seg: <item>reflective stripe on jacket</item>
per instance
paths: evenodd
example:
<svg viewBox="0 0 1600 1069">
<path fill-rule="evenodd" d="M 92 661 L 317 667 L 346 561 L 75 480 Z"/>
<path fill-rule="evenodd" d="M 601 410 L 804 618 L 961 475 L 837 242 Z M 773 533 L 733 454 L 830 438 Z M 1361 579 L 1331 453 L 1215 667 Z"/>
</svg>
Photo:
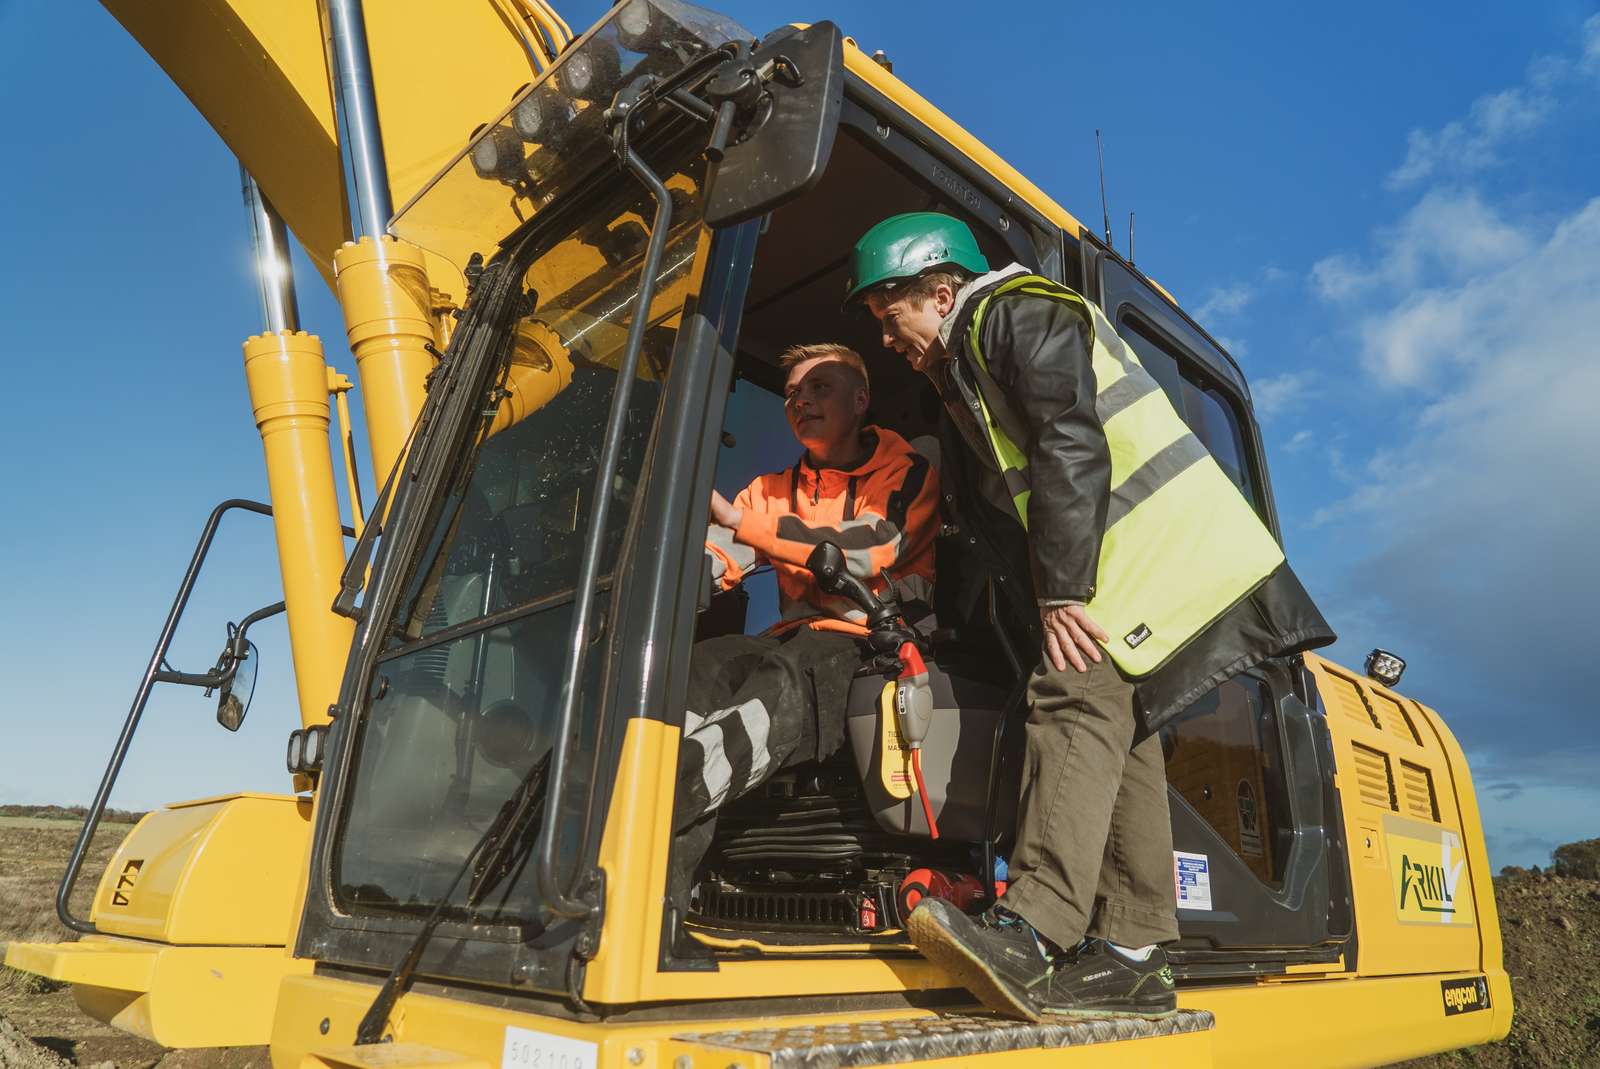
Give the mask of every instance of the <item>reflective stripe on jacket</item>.
<svg viewBox="0 0 1600 1069">
<path fill-rule="evenodd" d="M 850 601 L 821 594 L 805 564 L 812 550 L 823 541 L 833 541 L 843 552 L 849 570 L 882 597 L 887 585 L 881 575 L 886 569 L 894 583 L 893 595 L 903 604 L 918 602 L 931 606 L 934 571 L 933 541 L 938 529 L 938 476 L 932 465 L 901 436 L 885 428 L 865 427 L 862 433 L 877 438 L 871 457 L 852 470 L 813 467 L 803 455 L 792 468 L 759 476 L 732 502 L 743 514 L 737 531 L 715 524 L 709 526 L 706 545 L 712 560 L 714 581 L 723 589 L 733 589 L 757 564 L 770 562 L 778 580 L 782 625 L 822 616 L 864 624 L 866 616 Z"/>
<path fill-rule="evenodd" d="M 1110 477 L 1102 530 L 1078 531 L 1077 539 L 1099 539 L 1098 558 L 1087 612 L 1111 635 L 1108 650 L 1121 669 L 1135 680 L 1152 674 L 1283 565 L 1284 555 L 1269 531 L 1097 307 L 1069 289 L 1040 276 L 1020 273 L 1008 276 L 979 295 L 961 342 L 973 373 L 983 426 L 1013 508 L 1026 529 L 1030 514 L 1046 503 L 1033 503 L 1028 454 L 1037 436 L 1014 411 L 1006 391 L 994 380 L 983 351 L 985 315 L 993 301 L 1010 296 L 1046 299 L 1071 309 L 1084 322 L 1090 342 L 1094 405 L 1109 455 Z"/>
</svg>

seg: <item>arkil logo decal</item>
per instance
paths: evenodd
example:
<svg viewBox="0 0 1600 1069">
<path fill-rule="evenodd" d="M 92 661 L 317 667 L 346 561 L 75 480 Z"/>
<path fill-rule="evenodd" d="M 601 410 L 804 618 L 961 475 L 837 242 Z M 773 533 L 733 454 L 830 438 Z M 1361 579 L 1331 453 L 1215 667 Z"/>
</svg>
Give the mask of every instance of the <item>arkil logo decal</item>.
<svg viewBox="0 0 1600 1069">
<path fill-rule="evenodd" d="M 1447 875 L 1443 866 L 1413 863 L 1403 854 L 1401 866 L 1400 907 L 1403 913 L 1407 905 L 1408 896 L 1415 908 L 1426 912 L 1439 913 L 1454 912 L 1454 901 L 1450 887 L 1453 882 Z M 1455 868 L 1458 875 L 1460 866 L 1459 862 Z"/>
<path fill-rule="evenodd" d="M 115 906 L 126 906 L 130 904 L 128 894 L 133 888 L 143 864 L 143 859 L 132 859 L 126 863 L 112 892 L 111 904 Z"/>
<path fill-rule="evenodd" d="M 1465 855 L 1458 835 L 1448 829 L 1399 818 L 1385 818 L 1385 844 L 1398 920 L 1404 923 L 1469 926 L 1474 920 L 1469 880 L 1465 879 Z"/>
</svg>

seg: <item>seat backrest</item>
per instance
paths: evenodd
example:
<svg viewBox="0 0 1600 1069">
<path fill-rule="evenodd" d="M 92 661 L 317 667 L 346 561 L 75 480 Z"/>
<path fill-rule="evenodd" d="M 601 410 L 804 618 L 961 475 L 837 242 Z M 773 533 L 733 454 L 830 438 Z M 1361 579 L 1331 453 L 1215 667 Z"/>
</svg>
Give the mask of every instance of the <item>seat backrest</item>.
<svg viewBox="0 0 1600 1069">
<path fill-rule="evenodd" d="M 922 745 L 922 773 L 941 839 L 982 842 L 989 834 L 990 769 L 997 731 L 1006 712 L 1007 690 L 963 674 L 952 674 L 930 660 L 927 665 L 934 706 L 932 725 Z M 847 732 L 868 807 L 878 824 L 887 831 L 926 837 L 930 833 L 921 805 L 911 785 L 909 759 L 894 725 L 894 679 L 877 674 L 862 674 L 852 680 L 847 715 Z M 995 791 L 998 804 L 993 828 L 1008 831 L 1015 821 L 1015 791 Z M 1021 747 L 1022 731 L 1006 731 L 1004 743 Z"/>
</svg>

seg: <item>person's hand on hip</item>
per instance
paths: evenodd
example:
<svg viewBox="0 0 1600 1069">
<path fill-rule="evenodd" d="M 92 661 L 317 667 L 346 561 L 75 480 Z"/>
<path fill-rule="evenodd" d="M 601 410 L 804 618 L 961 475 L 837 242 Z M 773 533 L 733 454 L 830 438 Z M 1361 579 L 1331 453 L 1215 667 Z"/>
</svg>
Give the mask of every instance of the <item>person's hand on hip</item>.
<svg viewBox="0 0 1600 1069">
<path fill-rule="evenodd" d="M 1045 656 L 1057 671 L 1065 671 L 1069 664 L 1080 673 L 1088 671 L 1086 659 L 1099 664 L 1103 655 L 1099 644 L 1109 641 L 1107 633 L 1090 618 L 1081 604 L 1068 604 L 1040 608 L 1043 631 Z"/>
</svg>

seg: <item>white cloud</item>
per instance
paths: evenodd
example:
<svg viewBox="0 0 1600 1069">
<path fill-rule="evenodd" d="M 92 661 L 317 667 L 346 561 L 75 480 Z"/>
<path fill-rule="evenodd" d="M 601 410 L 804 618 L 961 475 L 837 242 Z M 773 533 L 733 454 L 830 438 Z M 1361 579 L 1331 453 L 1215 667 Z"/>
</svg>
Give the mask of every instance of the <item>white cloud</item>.
<svg viewBox="0 0 1600 1069">
<path fill-rule="evenodd" d="M 1251 392 L 1257 414 L 1263 419 L 1271 419 L 1285 412 L 1304 399 L 1314 381 L 1314 375 L 1309 372 L 1287 372 L 1282 374 L 1257 380 L 1252 386 Z"/>
<path fill-rule="evenodd" d="M 1250 283 L 1241 282 L 1233 285 L 1216 289 L 1198 309 L 1196 317 L 1201 323 L 1208 323 L 1217 318 L 1235 315 L 1242 311 L 1256 296 L 1256 290 Z"/>
<path fill-rule="evenodd" d="M 1582 26 L 1576 60 L 1554 55 L 1537 57 L 1529 64 L 1523 84 L 1483 95 L 1473 102 L 1465 116 L 1432 131 L 1416 128 L 1410 132 L 1404 161 L 1387 176 L 1386 183 L 1391 190 L 1413 187 L 1431 178 L 1464 176 L 1499 164 L 1505 146 L 1540 129 L 1557 110 L 1559 89 L 1578 75 L 1600 74 L 1600 14 L 1589 17 Z"/>
<path fill-rule="evenodd" d="M 1504 219 L 1473 190 L 1439 189 L 1430 190 L 1396 225 L 1380 229 L 1376 235 L 1377 255 L 1368 262 L 1342 252 L 1325 258 L 1312 265 L 1311 286 L 1325 300 L 1338 302 L 1400 287 L 1414 286 L 1426 279 L 1460 279 L 1484 267 L 1524 254 L 1531 243 L 1528 236 Z"/>
<path fill-rule="evenodd" d="M 1253 278 L 1214 288 L 1194 314 L 1198 321 L 1210 328 L 1215 321 L 1237 318 L 1264 293 L 1293 278 L 1290 272 L 1276 265 L 1269 264 L 1259 269 Z M 1238 357 L 1243 347 L 1241 343 L 1239 350 L 1227 345 L 1232 354 Z"/>
<path fill-rule="evenodd" d="M 1346 254 L 1335 254 L 1324 258 L 1313 265 L 1311 272 L 1311 283 L 1314 290 L 1325 300 L 1338 301 L 1354 296 L 1367 287 L 1366 273 L 1357 260 Z"/>
<path fill-rule="evenodd" d="M 1349 495 L 1319 512 L 1317 521 L 1350 531 L 1369 546 L 1346 582 L 1375 594 L 1379 608 L 1376 633 L 1346 636 L 1356 645 L 1384 645 L 1386 637 L 1414 649 L 1413 663 L 1432 662 L 1436 702 L 1456 729 L 1491 741 L 1499 754 L 1559 747 L 1583 752 L 1588 768 L 1596 757 L 1587 666 L 1593 661 L 1593 607 L 1600 602 L 1600 562 L 1593 533 L 1600 525 L 1600 417 L 1600 198 L 1595 198 L 1535 240 L 1527 234 L 1521 254 L 1407 295 L 1389 307 L 1376 308 L 1357 325 L 1366 369 L 1380 382 L 1416 382 L 1428 400 L 1402 419 L 1405 430 L 1370 457 Z"/>
<path fill-rule="evenodd" d="M 1283 446 L 1283 451 L 1290 454 L 1298 453 L 1311 444 L 1315 437 L 1314 432 L 1308 429 L 1302 429 L 1294 434 Z"/>
<path fill-rule="evenodd" d="M 1481 97 L 1475 101 L 1465 119 L 1450 122 L 1435 132 L 1414 129 L 1409 133 L 1406 159 L 1388 176 L 1387 185 L 1396 189 L 1412 186 L 1438 173 L 1468 173 L 1489 167 L 1499 162 L 1499 150 L 1504 143 L 1527 134 L 1539 128 L 1554 110 L 1554 100 L 1545 90 L 1534 87 L 1515 87 Z M 1550 64 L 1541 64 L 1540 71 L 1549 72 Z M 1543 82 L 1549 75 L 1540 74 Z"/>
<path fill-rule="evenodd" d="M 1460 232 L 1448 238 L 1456 282 L 1452 285 L 1436 285 L 1412 292 L 1396 307 L 1361 324 L 1363 365 L 1386 385 L 1415 385 L 1445 366 L 1467 364 L 1503 364 L 1508 351 L 1521 347 L 1529 336 L 1579 317 L 1570 335 L 1554 340 L 1563 354 L 1593 356 L 1598 323 L 1593 317 L 1600 309 L 1600 255 L 1600 202 L 1598 198 L 1556 227 L 1541 248 L 1530 234 L 1504 226 L 1485 213 L 1475 233 Z M 1557 300 L 1556 293 L 1569 291 L 1569 299 Z M 1475 274 L 1466 268 L 1474 262 L 1481 268 Z"/>
</svg>

